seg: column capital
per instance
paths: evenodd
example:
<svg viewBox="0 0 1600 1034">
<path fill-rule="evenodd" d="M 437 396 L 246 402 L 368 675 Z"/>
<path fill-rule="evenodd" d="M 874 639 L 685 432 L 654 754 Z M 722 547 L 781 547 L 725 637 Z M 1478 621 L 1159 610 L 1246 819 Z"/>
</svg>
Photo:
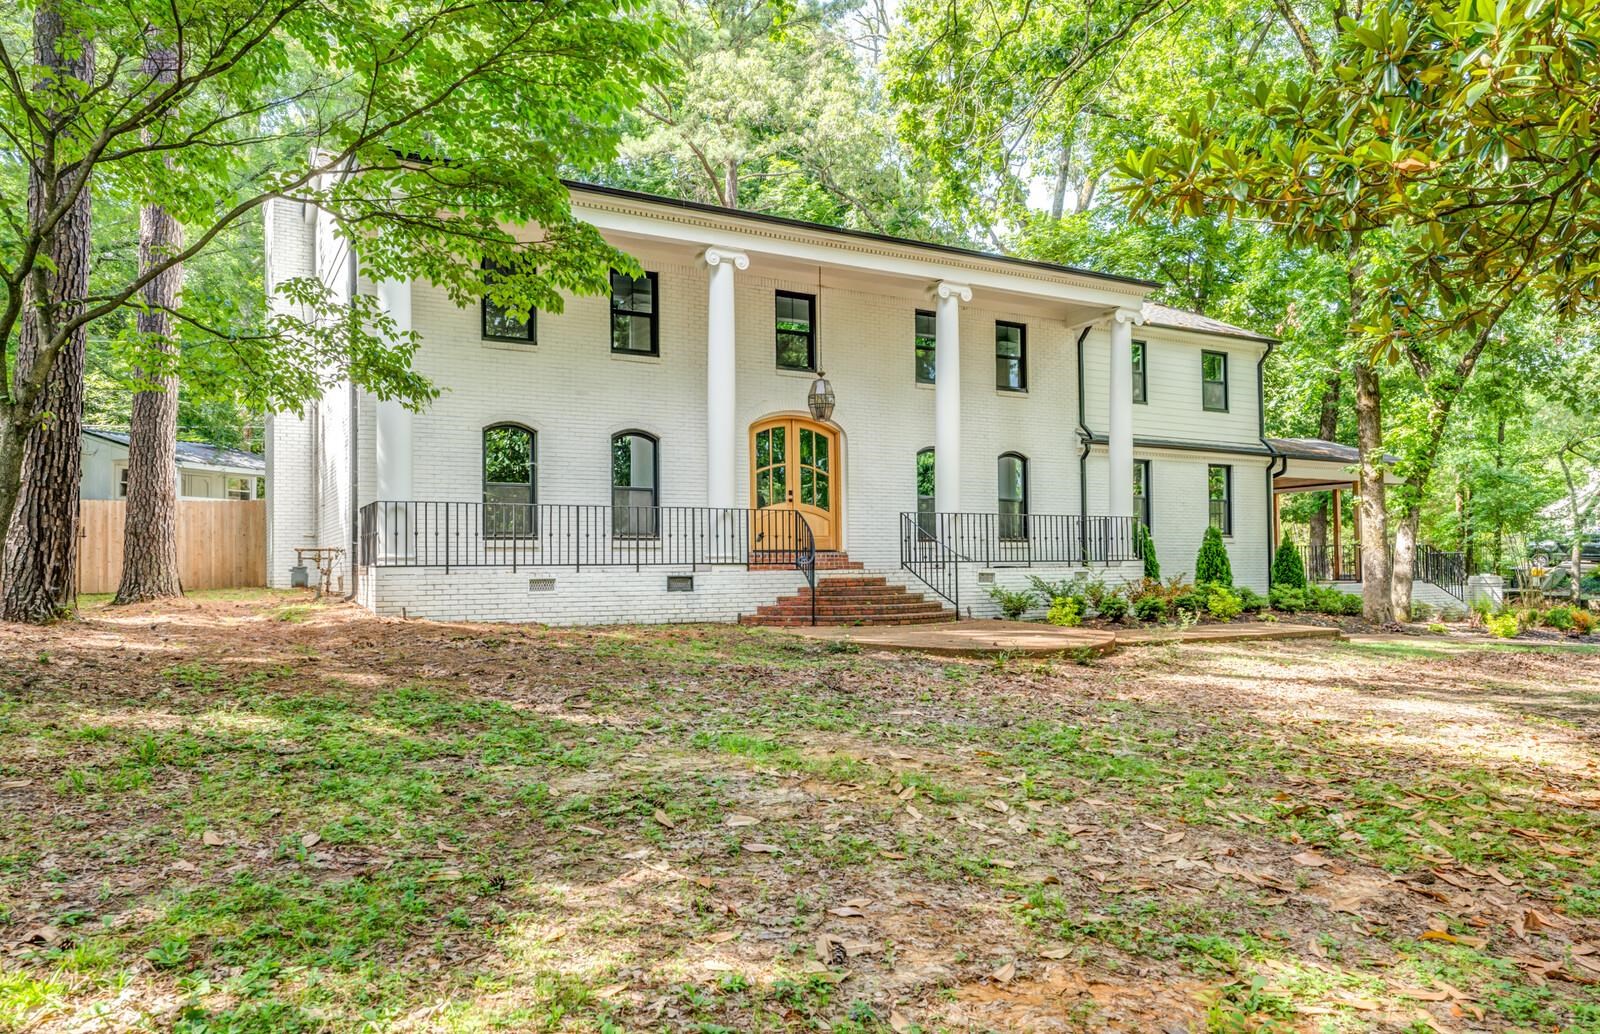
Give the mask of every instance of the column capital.
<svg viewBox="0 0 1600 1034">
<path fill-rule="evenodd" d="M 972 298 L 972 290 L 969 285 L 948 281 L 939 281 L 935 287 L 935 292 L 940 299 L 949 299 L 953 297 L 958 299 L 962 302 L 970 302 Z"/>
<path fill-rule="evenodd" d="M 703 254 L 704 259 L 708 266 L 714 267 L 724 262 L 728 263 L 741 272 L 749 267 L 749 257 L 745 252 L 713 246 L 707 248 Z"/>
<path fill-rule="evenodd" d="M 1115 323 L 1126 323 L 1135 326 L 1142 325 L 1145 321 L 1142 309 L 1119 308 L 1111 315 L 1111 321 Z"/>
</svg>

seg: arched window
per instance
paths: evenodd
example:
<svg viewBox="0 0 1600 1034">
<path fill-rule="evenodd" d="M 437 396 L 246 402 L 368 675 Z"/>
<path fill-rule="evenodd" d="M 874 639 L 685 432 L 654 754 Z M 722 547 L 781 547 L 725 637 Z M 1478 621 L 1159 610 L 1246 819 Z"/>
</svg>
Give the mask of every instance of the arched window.
<svg viewBox="0 0 1600 1034">
<path fill-rule="evenodd" d="M 611 470 L 613 521 L 613 533 L 618 536 L 635 537 L 656 537 L 659 533 L 658 489 L 658 441 L 653 436 L 639 431 L 626 431 L 611 438 Z"/>
<path fill-rule="evenodd" d="M 537 501 L 537 441 L 535 432 L 519 425 L 499 423 L 483 430 L 483 471 L 484 529 L 487 536 L 531 535 L 537 532 L 533 506 Z"/>
<path fill-rule="evenodd" d="M 916 456 L 916 484 L 918 521 L 922 534 L 931 536 L 935 530 L 936 499 L 935 494 L 935 450 L 930 446 L 919 451 Z"/>
<path fill-rule="evenodd" d="M 999 534 L 1002 539 L 1023 539 L 1027 537 L 1026 516 L 1028 509 L 1028 495 L 1027 458 L 1017 453 L 1005 453 L 998 458 L 998 490 Z"/>
</svg>

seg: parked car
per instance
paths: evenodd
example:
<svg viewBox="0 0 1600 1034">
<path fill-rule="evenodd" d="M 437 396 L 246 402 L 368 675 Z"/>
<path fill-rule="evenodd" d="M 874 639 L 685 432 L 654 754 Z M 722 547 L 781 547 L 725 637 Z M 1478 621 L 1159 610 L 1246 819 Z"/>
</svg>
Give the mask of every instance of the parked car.
<svg viewBox="0 0 1600 1034">
<path fill-rule="evenodd" d="M 1550 539 L 1531 543 L 1528 548 L 1530 564 L 1539 567 L 1547 567 L 1564 562 L 1570 558 L 1571 539 Z M 1600 531 L 1584 533 L 1580 541 L 1580 556 L 1584 562 L 1600 562 Z"/>
</svg>

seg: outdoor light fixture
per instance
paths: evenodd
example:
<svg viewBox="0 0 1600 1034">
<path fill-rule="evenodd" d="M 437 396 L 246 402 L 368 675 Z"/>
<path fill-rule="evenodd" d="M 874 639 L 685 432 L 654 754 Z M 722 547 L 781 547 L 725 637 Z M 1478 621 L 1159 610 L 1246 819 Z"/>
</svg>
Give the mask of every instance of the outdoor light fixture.
<svg viewBox="0 0 1600 1034">
<path fill-rule="evenodd" d="M 831 384 L 826 378 L 824 371 L 819 371 L 809 390 L 808 397 L 809 411 L 817 421 L 829 421 L 834 408 L 835 397 Z"/>
</svg>

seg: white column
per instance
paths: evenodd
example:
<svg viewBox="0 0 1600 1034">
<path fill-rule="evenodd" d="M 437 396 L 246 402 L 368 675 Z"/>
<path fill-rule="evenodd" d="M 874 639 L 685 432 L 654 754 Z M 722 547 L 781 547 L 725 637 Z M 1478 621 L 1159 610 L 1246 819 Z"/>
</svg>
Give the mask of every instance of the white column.
<svg viewBox="0 0 1600 1034">
<path fill-rule="evenodd" d="M 413 413 L 398 400 L 381 398 L 376 404 L 375 468 L 376 478 L 376 498 L 385 504 L 401 503 L 413 500 Z M 404 506 L 379 505 L 378 550 L 380 556 L 403 556 L 410 554 L 409 514 Z M 394 322 L 397 334 L 404 335 L 412 330 L 412 294 L 410 281 L 385 280 L 379 283 L 377 291 L 380 306 Z"/>
<path fill-rule="evenodd" d="M 736 406 L 735 292 L 734 271 L 748 269 L 749 257 L 741 252 L 711 247 L 703 255 L 710 270 L 708 308 L 707 389 L 706 401 L 707 423 L 707 504 L 712 507 L 731 508 L 736 506 Z"/>
<path fill-rule="evenodd" d="M 1109 360 L 1108 480 L 1108 516 L 1133 517 L 1133 461 L 1132 338 L 1133 327 L 1142 322 L 1142 313 L 1137 310 L 1119 309 L 1111 320 Z"/>
<path fill-rule="evenodd" d="M 941 512 L 962 513 L 961 484 L 961 441 L 960 341 L 959 336 L 960 302 L 971 302 L 972 292 L 968 285 L 941 281 L 937 286 L 935 373 L 935 509 Z"/>
</svg>

